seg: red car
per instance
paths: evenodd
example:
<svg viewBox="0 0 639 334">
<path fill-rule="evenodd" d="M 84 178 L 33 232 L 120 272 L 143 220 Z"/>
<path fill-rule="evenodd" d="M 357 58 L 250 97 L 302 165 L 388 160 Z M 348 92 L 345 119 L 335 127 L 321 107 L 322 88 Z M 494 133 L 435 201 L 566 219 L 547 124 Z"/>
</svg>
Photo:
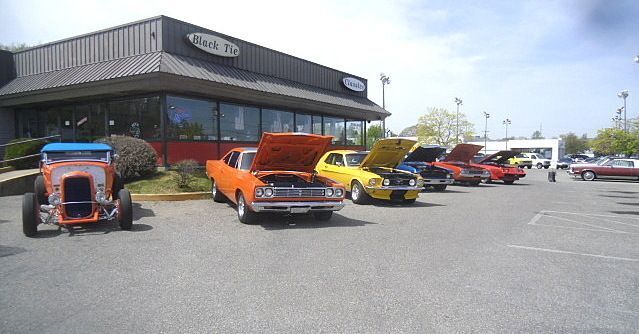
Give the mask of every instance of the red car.
<svg viewBox="0 0 639 334">
<path fill-rule="evenodd" d="M 486 180 L 487 184 L 493 181 L 503 181 L 504 184 L 512 184 L 517 180 L 526 176 L 525 171 L 519 167 L 507 164 L 508 160 L 509 159 L 517 155 L 519 153 L 512 151 L 499 151 L 499 152 L 483 157 L 479 158 L 477 162 L 470 165 L 487 169 L 491 174 L 490 178 Z"/>
<path fill-rule="evenodd" d="M 444 159 L 438 162 L 433 162 L 433 165 L 446 168 L 452 170 L 454 173 L 454 180 L 458 183 L 473 185 L 479 185 L 482 180 L 489 180 L 491 176 L 490 172 L 485 168 L 472 165 L 471 164 L 472 159 L 484 146 L 469 144 L 458 144 Z"/>
<path fill-rule="evenodd" d="M 639 180 L 639 159 L 630 159 L 620 158 L 616 159 L 610 160 L 600 165 L 596 164 L 574 164 L 570 165 L 568 172 L 571 176 L 577 177 L 581 177 L 583 180 L 590 181 L 603 178 L 618 179 Z"/>
</svg>

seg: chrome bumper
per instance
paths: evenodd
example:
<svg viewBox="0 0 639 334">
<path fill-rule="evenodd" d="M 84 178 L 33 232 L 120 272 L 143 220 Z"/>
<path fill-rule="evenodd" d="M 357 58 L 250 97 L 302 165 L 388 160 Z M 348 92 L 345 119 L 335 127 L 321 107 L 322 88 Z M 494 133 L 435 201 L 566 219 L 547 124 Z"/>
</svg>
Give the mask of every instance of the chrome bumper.
<svg viewBox="0 0 639 334">
<path fill-rule="evenodd" d="M 365 188 L 369 190 L 380 190 L 401 191 L 409 191 L 413 190 L 420 191 L 424 187 L 422 186 L 400 186 L 396 187 L 392 186 L 383 186 L 379 187 L 371 186 L 366 186 Z"/>
<path fill-rule="evenodd" d="M 329 202 L 255 202 L 250 204 L 254 212 L 274 212 L 297 213 L 306 213 L 310 211 L 337 211 L 342 209 L 346 205 L 342 202 L 337 202 L 333 201 Z"/>
<path fill-rule="evenodd" d="M 454 179 L 452 178 L 448 179 L 424 179 L 423 182 L 425 186 L 427 185 L 431 185 L 452 184 L 454 183 Z"/>
</svg>

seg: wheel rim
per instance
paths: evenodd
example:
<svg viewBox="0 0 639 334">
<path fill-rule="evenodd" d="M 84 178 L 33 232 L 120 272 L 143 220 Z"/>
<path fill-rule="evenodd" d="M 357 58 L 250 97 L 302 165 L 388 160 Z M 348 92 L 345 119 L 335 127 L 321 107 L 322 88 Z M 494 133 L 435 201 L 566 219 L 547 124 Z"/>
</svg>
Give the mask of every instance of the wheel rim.
<svg viewBox="0 0 639 334">
<path fill-rule="evenodd" d="M 584 173 L 584 179 L 589 180 L 593 180 L 594 178 L 594 174 L 591 172 L 588 172 Z"/>
<path fill-rule="evenodd" d="M 245 204 L 244 199 L 242 195 L 240 195 L 238 199 L 238 215 L 239 213 L 240 217 L 243 217 L 245 212 Z"/>
<path fill-rule="evenodd" d="M 211 192 L 213 197 L 215 197 L 217 195 L 216 182 L 214 181 L 212 181 Z"/>
<path fill-rule="evenodd" d="M 359 198 L 360 192 L 359 186 L 356 184 L 354 184 L 353 187 L 351 196 L 353 200 L 357 200 Z"/>
</svg>

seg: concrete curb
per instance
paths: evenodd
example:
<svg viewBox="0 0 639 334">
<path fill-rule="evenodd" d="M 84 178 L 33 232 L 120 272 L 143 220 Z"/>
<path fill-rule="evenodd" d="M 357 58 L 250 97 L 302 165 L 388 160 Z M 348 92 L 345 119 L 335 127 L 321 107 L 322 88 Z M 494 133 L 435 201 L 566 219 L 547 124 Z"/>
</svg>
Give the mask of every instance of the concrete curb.
<svg viewBox="0 0 639 334">
<path fill-rule="evenodd" d="M 34 182 L 36 178 L 40 174 L 39 170 L 21 175 L 8 178 L 0 181 L 0 196 L 6 196 L 21 195 L 27 192 L 33 192 L 34 188 Z"/>
<path fill-rule="evenodd" d="M 208 199 L 212 196 L 210 192 L 188 192 L 184 193 L 162 194 L 131 194 L 132 200 L 135 201 L 180 201 L 193 200 Z"/>
</svg>

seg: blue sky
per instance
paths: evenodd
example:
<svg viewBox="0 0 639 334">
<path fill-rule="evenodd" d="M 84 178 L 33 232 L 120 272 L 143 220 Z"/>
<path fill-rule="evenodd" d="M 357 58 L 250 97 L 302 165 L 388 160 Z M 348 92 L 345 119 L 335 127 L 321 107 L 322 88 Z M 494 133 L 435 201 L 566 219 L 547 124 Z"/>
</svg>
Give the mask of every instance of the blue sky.
<svg viewBox="0 0 639 334">
<path fill-rule="evenodd" d="M 397 132 L 412 124 L 432 106 L 455 110 L 454 97 L 461 97 L 464 102 L 461 109 L 475 125 L 477 134 L 483 131 L 483 110 L 491 114 L 488 124 L 489 138 L 504 137 L 503 119 L 510 118 L 509 136 L 529 136 L 541 126 L 543 135 L 550 137 L 569 132 L 594 136 L 598 129 L 611 126 L 615 110 L 623 104 L 616 94 L 628 88 L 628 118 L 639 115 L 639 65 L 632 60 L 639 52 L 639 2 L 635 1 L 389 1 L 212 1 L 200 2 L 159 0 L 155 1 L 1 1 L 0 43 L 45 43 L 161 14 L 169 16 L 367 78 L 369 82 L 369 98 L 381 105 L 382 101 L 379 73 L 384 72 L 392 78 L 386 90 L 386 107 L 394 114 L 387 121 L 387 126 Z"/>
</svg>

